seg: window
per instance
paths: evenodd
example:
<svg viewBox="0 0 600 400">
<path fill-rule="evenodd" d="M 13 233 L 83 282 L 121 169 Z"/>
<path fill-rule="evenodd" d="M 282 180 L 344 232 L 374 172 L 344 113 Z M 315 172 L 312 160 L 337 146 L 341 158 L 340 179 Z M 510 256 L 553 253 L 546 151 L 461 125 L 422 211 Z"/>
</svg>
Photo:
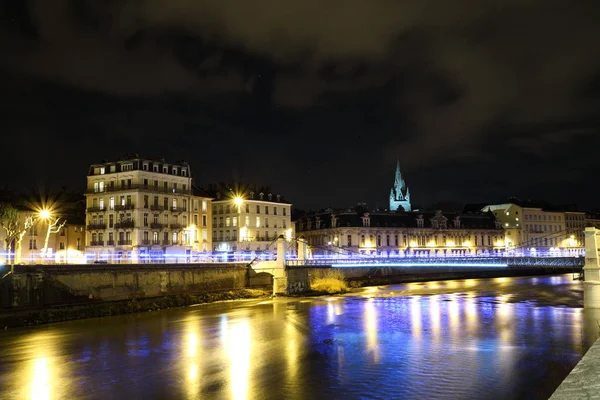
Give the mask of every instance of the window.
<svg viewBox="0 0 600 400">
<path fill-rule="evenodd" d="M 123 164 L 122 167 L 122 171 L 129 171 L 133 170 L 133 164 L 131 163 L 127 163 L 129 164 Z"/>
<path fill-rule="evenodd" d="M 182 206 L 182 208 L 185 212 L 187 209 L 187 199 L 183 199 L 182 202 L 183 200 Z"/>
<path fill-rule="evenodd" d="M 111 214 L 109 216 L 109 228 L 113 228 L 114 222 L 114 216 L 115 215 Z"/>
<path fill-rule="evenodd" d="M 168 167 L 167 166 L 163 166 L 163 173 L 168 173 Z"/>
<path fill-rule="evenodd" d="M 273 207 L 273 214 L 276 215 L 277 215 L 277 207 Z"/>
<path fill-rule="evenodd" d="M 100 183 L 96 182 L 94 184 L 94 192 L 97 192 L 95 193 L 99 192 L 99 184 Z"/>
<path fill-rule="evenodd" d="M 283 216 L 286 216 L 287 215 L 286 212 L 287 211 L 285 207 L 281 210 L 283 211 Z"/>
<path fill-rule="evenodd" d="M 399 245 L 398 235 L 396 235 L 398 234 L 394 235 L 394 242 L 396 247 L 400 246 Z"/>
<path fill-rule="evenodd" d="M 99 169 L 99 173 L 102 175 L 105 174 L 105 167 L 100 167 Z"/>
<path fill-rule="evenodd" d="M 172 235 L 172 239 L 173 243 L 172 243 L 173 245 L 177 244 L 178 238 L 178 234 L 177 232 L 173 232 Z"/>
<path fill-rule="evenodd" d="M 168 190 L 168 182 L 164 181 L 166 182 L 163 182 L 163 188 L 166 193 Z"/>
<path fill-rule="evenodd" d="M 348 246 L 352 246 L 352 235 L 347 235 L 347 244 Z M 285 211 L 285 208 L 284 209 Z"/>
<path fill-rule="evenodd" d="M 153 167 L 153 172 L 159 172 L 159 168 L 158 165 L 154 164 Z"/>
<path fill-rule="evenodd" d="M 125 206 L 126 205 L 125 196 L 120 196 L 120 204 L 121 206 Z"/>
<path fill-rule="evenodd" d="M 225 226 L 228 227 L 230 226 L 230 221 L 231 223 L 230 217 L 226 217 L 225 222 Z"/>
<path fill-rule="evenodd" d="M 178 173 L 178 171 L 176 167 L 173 167 L 172 169 L 172 173 L 173 175 L 177 175 Z"/>
<path fill-rule="evenodd" d="M 245 216 L 245 225 L 246 227 L 250 226 L 250 218 L 249 216 Z"/>
<path fill-rule="evenodd" d="M 109 234 L 109 245 L 112 245 L 114 242 L 114 235 L 111 231 Z"/>
<path fill-rule="evenodd" d="M 269 207 L 267 206 L 265 206 L 265 214 L 269 214 Z"/>
<path fill-rule="evenodd" d="M 386 235 L 386 246 L 388 246 L 389 248 L 390 244 L 390 235 L 388 235 L 390 234 Z"/>
<path fill-rule="evenodd" d="M 169 205 L 168 197 L 164 197 L 163 202 L 163 206 L 165 210 L 168 210 L 168 203 Z"/>
<path fill-rule="evenodd" d="M 237 227 L 238 219 L 237 215 L 236 217 L 235 215 L 232 219 L 232 225 L 233 227 Z"/>
<path fill-rule="evenodd" d="M 202 226 L 206 227 L 207 225 L 207 215 L 202 215 Z"/>
<path fill-rule="evenodd" d="M 147 227 L 148 225 L 148 213 L 144 213 L 143 216 L 143 226 Z"/>
<path fill-rule="evenodd" d="M 146 244 L 149 240 L 149 233 L 148 231 L 144 231 L 143 234 L 143 239 Z"/>
<path fill-rule="evenodd" d="M 148 171 L 148 163 L 143 163 L 143 168 L 141 168 L 145 171 Z"/>
<path fill-rule="evenodd" d="M 248 213 L 250 212 L 250 205 L 248 204 L 246 204 L 245 208 L 245 212 Z"/>
<path fill-rule="evenodd" d="M 77 238 L 76 243 L 76 250 L 81 250 L 81 238 Z"/>
<path fill-rule="evenodd" d="M 37 246 L 36 239 L 30 239 L 29 242 L 29 249 L 32 250 L 36 250 L 37 248 Z"/>
<path fill-rule="evenodd" d="M 260 227 L 260 217 L 257 216 L 256 219 L 256 226 L 257 228 Z"/>
<path fill-rule="evenodd" d="M 284 218 L 282 221 L 282 228 L 286 229 L 284 228 L 288 227 L 286 225 L 286 221 Z"/>
<path fill-rule="evenodd" d="M 260 214 L 260 206 L 258 205 L 256 205 L 256 213 L 259 214 Z"/>
<path fill-rule="evenodd" d="M 92 238 L 91 240 L 94 246 L 95 242 L 96 244 L 97 238 L 97 234 L 95 233 L 92 234 Z"/>
<path fill-rule="evenodd" d="M 173 210 L 177 210 L 177 200 L 175 197 L 172 201 L 172 208 Z"/>
<path fill-rule="evenodd" d="M 207 202 L 208 201 L 204 200 L 202 202 L 202 211 L 205 212 L 207 211 Z"/>
<path fill-rule="evenodd" d="M 159 241 L 159 235 L 157 231 L 154 231 L 153 234 L 153 241 L 154 243 L 158 243 Z"/>
<path fill-rule="evenodd" d="M 265 227 L 268 228 L 269 226 L 268 219 L 269 218 L 265 217 Z"/>
<path fill-rule="evenodd" d="M 185 177 L 186 175 L 187 177 L 187 171 L 186 169 L 182 169 L 181 171 L 181 175 Z"/>
<path fill-rule="evenodd" d="M 60 250 L 64 250 L 65 249 L 65 245 L 64 242 L 60 242 L 59 245 Z"/>
</svg>

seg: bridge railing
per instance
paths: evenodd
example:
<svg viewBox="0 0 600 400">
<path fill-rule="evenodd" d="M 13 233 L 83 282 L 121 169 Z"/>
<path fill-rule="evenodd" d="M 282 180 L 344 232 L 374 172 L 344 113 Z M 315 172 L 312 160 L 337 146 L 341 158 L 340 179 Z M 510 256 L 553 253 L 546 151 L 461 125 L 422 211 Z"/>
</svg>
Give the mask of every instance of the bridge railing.
<svg viewBox="0 0 600 400">
<path fill-rule="evenodd" d="M 470 266 L 475 267 L 529 267 L 533 266 L 538 267 L 582 267 L 584 264 L 584 259 L 579 257 L 472 257 L 466 258 L 462 257 L 452 258 L 364 258 L 326 258 L 299 260 L 286 260 L 287 267 L 325 267 L 329 266 L 340 267 L 415 267 L 421 266 L 426 267 L 438 266 L 443 267 L 462 266 L 466 267 Z"/>
</svg>

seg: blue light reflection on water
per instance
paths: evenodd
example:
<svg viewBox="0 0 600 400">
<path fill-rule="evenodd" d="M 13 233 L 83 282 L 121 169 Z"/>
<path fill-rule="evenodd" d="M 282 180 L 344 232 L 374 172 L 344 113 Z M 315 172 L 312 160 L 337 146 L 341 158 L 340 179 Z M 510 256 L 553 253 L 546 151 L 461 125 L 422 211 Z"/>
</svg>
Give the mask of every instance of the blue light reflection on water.
<svg viewBox="0 0 600 400">
<path fill-rule="evenodd" d="M 282 299 L 224 303 L 135 315 L 59 323 L 35 329 L 0 331 L 0 398 L 232 398 L 236 399 L 391 398 L 488 399 L 547 398 L 581 357 L 598 333 L 595 316 L 581 310 L 581 284 L 564 275 L 555 277 L 505 278 L 417 283 L 364 289 L 347 296 L 306 299 Z"/>
</svg>

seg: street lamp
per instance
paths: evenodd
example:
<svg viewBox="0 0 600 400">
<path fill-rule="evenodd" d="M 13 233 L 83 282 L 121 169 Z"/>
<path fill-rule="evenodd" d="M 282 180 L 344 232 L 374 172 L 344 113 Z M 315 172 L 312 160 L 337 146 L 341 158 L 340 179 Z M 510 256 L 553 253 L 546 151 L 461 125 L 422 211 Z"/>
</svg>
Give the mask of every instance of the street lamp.
<svg viewBox="0 0 600 400">
<path fill-rule="evenodd" d="M 43 220 L 48 220 L 46 219 L 50 218 L 51 214 L 50 210 L 46 209 L 43 209 L 39 211 L 39 218 Z"/>
</svg>

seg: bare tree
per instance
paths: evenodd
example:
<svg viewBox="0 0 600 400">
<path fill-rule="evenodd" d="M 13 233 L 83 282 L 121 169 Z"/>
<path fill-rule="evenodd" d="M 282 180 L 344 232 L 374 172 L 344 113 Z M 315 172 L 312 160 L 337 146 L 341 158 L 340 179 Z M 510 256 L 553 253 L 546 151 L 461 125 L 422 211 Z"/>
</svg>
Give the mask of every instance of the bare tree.
<svg viewBox="0 0 600 400">
<path fill-rule="evenodd" d="M 49 216 L 45 220 L 48 225 L 43 249 L 41 251 L 43 257 L 46 258 L 47 256 L 48 247 L 50 235 L 59 233 L 65 225 L 67 221 L 66 220 L 60 221 L 60 217 L 54 217 Z"/>
<path fill-rule="evenodd" d="M 21 222 L 19 212 L 14 206 L 6 203 L 0 203 L 0 225 L 5 231 L 6 236 L 5 240 L 7 256 L 11 261 L 11 265 L 21 262 L 21 244 L 24 236 L 28 229 L 32 227 L 35 221 L 32 215 L 27 216 L 21 225 Z M 15 242 L 15 253 L 13 259 L 11 256 L 12 246 Z"/>
</svg>

